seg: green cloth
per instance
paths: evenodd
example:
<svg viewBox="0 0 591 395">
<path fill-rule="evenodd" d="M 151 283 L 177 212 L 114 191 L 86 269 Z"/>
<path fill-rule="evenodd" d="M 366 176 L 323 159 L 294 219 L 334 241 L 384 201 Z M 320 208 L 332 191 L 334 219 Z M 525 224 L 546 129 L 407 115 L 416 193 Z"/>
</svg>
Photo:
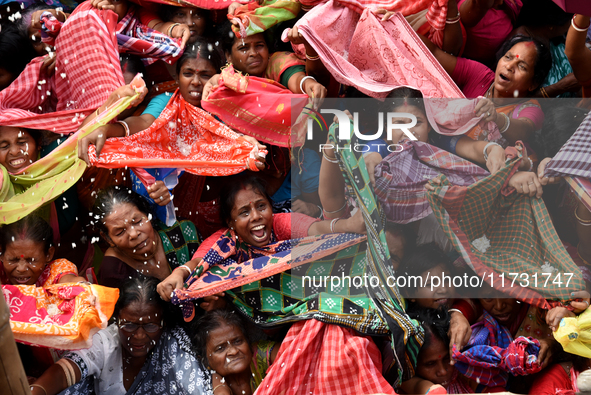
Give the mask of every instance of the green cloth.
<svg viewBox="0 0 591 395">
<path fill-rule="evenodd" d="M 488 285 L 492 271 L 504 275 L 504 284 L 501 277 L 493 276 L 493 286 L 506 294 L 538 307 L 548 309 L 552 304 L 545 299 L 568 301 L 571 292 L 585 289 L 582 273 L 566 251 L 555 230 L 543 200 L 519 194 L 512 188 L 505 186 L 518 167 L 519 159 L 515 159 L 497 172 L 467 187 L 452 186 L 444 176 L 441 185 L 432 184 L 436 190 L 428 192 L 429 203 L 441 227 L 463 259 Z M 472 243 L 484 236 L 490 240 L 490 247 L 484 250 L 475 248 Z M 517 273 L 524 287 L 519 286 L 516 281 L 515 287 L 510 287 L 514 277 L 511 273 Z M 555 269 L 549 281 L 544 273 Z M 573 274 L 567 287 L 568 272 Z M 562 283 L 554 282 L 559 274 Z M 537 285 L 533 282 L 537 275 Z"/>
<path fill-rule="evenodd" d="M 166 224 L 160 221 L 157 222 L 158 232 L 162 242 L 165 255 L 171 270 L 173 270 L 177 267 L 185 264 L 192 259 L 192 257 L 197 250 L 202 240 L 201 236 L 193 223 L 189 220 L 183 219 L 178 219 L 171 227 L 167 227 Z"/>
<path fill-rule="evenodd" d="M 567 75 L 573 72 L 572 68 L 565 53 L 565 43 L 556 44 L 550 43 L 550 50 L 552 58 L 552 66 L 542 86 L 546 87 L 555 84 Z M 575 92 L 567 92 L 556 97 L 565 98 L 576 97 Z"/>
<path fill-rule="evenodd" d="M 86 163 L 77 157 L 77 146 L 78 140 L 88 135 L 100 126 L 104 125 L 113 119 L 131 103 L 138 95 L 120 99 L 116 104 L 83 127 L 47 156 L 33 163 L 26 172 L 18 175 L 9 175 L 4 167 L 0 166 L 2 176 L 0 180 L 2 184 L 0 190 L 0 224 L 6 224 L 15 222 L 42 206 L 56 199 L 77 182 L 86 170 Z"/>
<path fill-rule="evenodd" d="M 288 82 L 289 80 L 295 73 L 300 72 L 306 73 L 306 69 L 304 65 L 299 65 L 297 66 L 292 66 L 286 69 L 281 75 L 279 83 L 285 87 L 287 88 L 288 86 Z"/>
</svg>

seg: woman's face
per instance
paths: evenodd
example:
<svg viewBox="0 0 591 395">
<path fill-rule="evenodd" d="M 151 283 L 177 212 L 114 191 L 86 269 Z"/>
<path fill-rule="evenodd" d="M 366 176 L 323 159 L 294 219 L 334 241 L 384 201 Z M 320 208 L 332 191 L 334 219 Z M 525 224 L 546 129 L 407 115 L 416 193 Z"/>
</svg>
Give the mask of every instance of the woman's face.
<svg viewBox="0 0 591 395">
<path fill-rule="evenodd" d="M 209 336 L 206 343 L 207 360 L 211 369 L 223 376 L 240 374 L 250 369 L 250 363 L 252 359 L 252 352 L 247 340 L 241 330 L 224 322 L 221 326 L 214 330 L 209 332 Z"/>
<path fill-rule="evenodd" d="M 408 113 L 412 114 L 416 117 L 417 121 L 416 125 L 409 130 L 419 141 L 424 142 L 428 141 L 429 132 L 431 131 L 431 127 L 425 113 L 417 107 L 412 105 L 404 105 L 395 108 L 391 112 L 402 113 Z M 399 144 L 403 141 L 410 138 L 400 129 L 394 129 L 392 132 L 392 139 L 391 144 Z M 400 124 L 411 123 L 411 119 L 406 117 L 392 117 L 392 124 Z"/>
<path fill-rule="evenodd" d="M 417 376 L 418 376 L 435 384 L 439 384 L 445 387 L 449 384 L 453 374 L 454 367 L 450 365 L 449 346 L 445 344 L 439 339 L 435 338 L 432 334 L 431 342 L 428 347 L 422 347 L 419 354 L 417 364 Z"/>
<path fill-rule="evenodd" d="M 40 30 L 31 26 L 27 29 L 27 35 L 34 49 L 35 53 L 39 56 L 43 56 L 48 54 L 48 49 L 51 49 L 51 46 L 47 44 L 42 42 Z"/>
<path fill-rule="evenodd" d="M 141 358 L 146 356 L 152 350 L 159 340 L 162 333 L 162 310 L 159 306 L 152 304 L 143 304 L 137 301 L 135 301 L 120 310 L 118 320 L 120 341 L 123 349 L 127 357 Z"/>
<path fill-rule="evenodd" d="M 201 58 L 189 59 L 183 63 L 179 71 L 178 80 L 180 92 L 183 98 L 189 103 L 196 107 L 200 107 L 202 92 L 204 86 L 211 77 L 216 74 L 216 70 L 208 60 Z"/>
<path fill-rule="evenodd" d="M 517 97 L 526 97 L 529 93 L 537 88 L 537 85 L 533 82 L 537 52 L 536 45 L 532 42 L 520 42 L 515 45 L 501 58 L 497 64 L 494 83 L 494 88 L 497 96 L 510 98 Z"/>
<path fill-rule="evenodd" d="M 405 248 L 405 240 L 403 236 L 399 233 L 393 233 L 386 230 L 385 237 L 386 235 L 386 240 L 390 254 L 390 259 L 393 266 L 394 270 L 397 270 L 404 256 Z"/>
<path fill-rule="evenodd" d="M 506 326 L 510 325 L 516 320 L 520 305 L 516 299 L 512 298 L 481 298 L 480 302 L 483 308 L 496 319 L 499 324 Z"/>
<path fill-rule="evenodd" d="M 227 60 L 233 65 L 235 69 L 253 76 L 262 77 L 267 67 L 269 58 L 269 51 L 262 32 L 245 38 L 235 38 L 234 41 L 231 52 L 226 54 Z"/>
<path fill-rule="evenodd" d="M 188 45 L 196 42 L 199 37 L 204 35 L 207 22 L 206 21 L 206 10 L 204 10 L 192 7 L 178 7 L 175 11 L 171 19 L 171 22 L 184 24 L 188 25 L 190 32 L 190 37 L 187 43 Z"/>
<path fill-rule="evenodd" d="M 415 293 L 415 299 L 416 303 L 423 307 L 430 308 L 438 308 L 443 305 L 450 307 L 456 290 L 451 283 L 452 273 L 448 270 L 446 271 L 444 265 L 439 265 L 421 274 L 423 287 L 417 287 Z"/>
<path fill-rule="evenodd" d="M 11 285 L 34 285 L 53 256 L 55 248 L 50 246 L 48 253 L 44 252 L 43 244 L 27 239 L 17 239 L 6 246 L 6 250 L 1 257 L 4 270 Z"/>
<path fill-rule="evenodd" d="M 16 127 L 4 126 L 0 126 L 0 164 L 4 166 L 10 173 L 17 173 L 37 160 L 38 152 L 37 143 L 29 133 L 24 129 Z"/>
<path fill-rule="evenodd" d="M 271 235 L 273 219 L 272 206 L 265 196 L 261 194 L 249 186 L 237 193 L 231 213 L 231 218 L 229 226 L 234 229 L 237 235 L 246 243 L 256 247 L 262 247 L 269 243 Z"/>
<path fill-rule="evenodd" d="M 143 259 L 147 257 L 152 257 L 155 253 L 157 244 L 156 239 L 157 235 L 151 223 L 148 219 L 146 214 L 141 212 L 135 205 L 128 203 L 115 204 L 111 213 L 105 216 L 103 220 L 108 232 L 106 236 L 110 246 L 116 248 L 127 255 L 139 260 Z"/>
</svg>

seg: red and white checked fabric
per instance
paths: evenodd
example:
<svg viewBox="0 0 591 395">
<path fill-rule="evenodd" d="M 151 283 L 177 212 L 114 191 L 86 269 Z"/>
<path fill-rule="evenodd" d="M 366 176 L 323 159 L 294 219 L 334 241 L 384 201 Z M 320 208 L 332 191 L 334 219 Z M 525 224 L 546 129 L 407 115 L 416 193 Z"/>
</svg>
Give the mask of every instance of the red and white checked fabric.
<svg viewBox="0 0 591 395">
<path fill-rule="evenodd" d="M 303 394 L 328 395 L 357 394 L 397 394 L 382 376 L 381 354 L 373 341 L 368 337 L 356 335 L 353 330 L 332 324 L 327 324 L 313 319 L 294 323 L 282 344 L 276 359 L 268 371 L 266 376 L 256 391 L 254 395 L 285 394 Z"/>
<path fill-rule="evenodd" d="M 111 11 L 100 11 L 92 7 L 89 1 L 79 5 L 64 24 L 56 40 L 56 67 L 54 75 L 49 77 L 41 73 L 42 57 L 34 59 L 11 85 L 0 93 L 0 125 L 21 127 L 65 133 L 74 133 L 85 117 L 105 102 L 111 92 L 124 83 L 119 61 L 119 55 L 114 34 L 118 17 Z"/>
</svg>

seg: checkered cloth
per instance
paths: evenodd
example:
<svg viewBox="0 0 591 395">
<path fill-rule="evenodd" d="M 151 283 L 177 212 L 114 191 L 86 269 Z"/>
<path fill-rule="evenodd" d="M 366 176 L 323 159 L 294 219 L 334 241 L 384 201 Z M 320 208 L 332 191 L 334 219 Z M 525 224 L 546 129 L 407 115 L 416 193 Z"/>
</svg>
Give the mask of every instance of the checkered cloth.
<svg viewBox="0 0 591 395">
<path fill-rule="evenodd" d="M 447 236 L 466 263 L 485 281 L 484 286 L 489 286 L 493 277 L 492 286 L 511 296 L 538 307 L 548 309 L 551 305 L 545 298 L 552 299 L 569 300 L 571 292 L 585 289 L 581 271 L 572 260 L 564 248 L 555 230 L 543 200 L 517 194 L 514 189 L 507 186 L 510 178 L 516 170 L 520 160 L 516 158 L 496 173 L 468 187 L 451 185 L 444 175 L 440 186 L 432 184 L 436 190 L 428 192 L 429 202 L 438 221 Z M 472 242 L 484 236 L 490 240 L 490 247 L 483 252 L 473 246 Z M 513 282 L 511 273 L 517 273 L 521 280 Z M 548 277 L 547 272 L 552 272 L 548 281 Z M 504 275 L 504 282 L 500 275 Z"/>
<path fill-rule="evenodd" d="M 560 176 L 564 177 L 571 188 L 588 209 L 591 210 L 591 113 L 589 113 L 573 135 L 554 157 L 547 165 L 544 175 L 548 177 L 555 176 Z"/>
<path fill-rule="evenodd" d="M 428 181 L 443 173 L 453 185 L 469 186 L 489 175 L 487 171 L 476 165 L 455 155 L 424 142 L 405 140 L 402 152 L 396 152 L 387 156 L 375 169 L 375 193 L 381 203 L 387 218 L 391 221 L 404 224 L 422 219 L 432 213 L 425 187 Z"/>
<path fill-rule="evenodd" d="M 506 387 L 509 373 L 516 375 L 526 375 L 536 373 L 541 370 L 537 357 L 540 350 L 539 342 L 535 339 L 522 337 L 513 340 L 508 329 L 500 325 L 488 312 L 484 311 L 483 316 L 483 321 L 472 326 L 472 335 L 463 352 L 458 351 L 456 345 L 453 346 L 452 357 L 456 362 L 455 367 L 461 374 L 482 384 L 491 387 L 497 386 Z"/>
<path fill-rule="evenodd" d="M 387 371 L 397 369 L 397 379 L 395 385 L 414 376 L 414 369 L 423 339 L 423 331 L 419 324 L 408 317 L 404 310 L 404 301 L 397 287 L 391 287 L 386 280 L 395 274 L 389 259 L 390 258 L 384 231 L 385 217 L 372 190 L 368 172 L 363 157 L 363 153 L 344 150 L 339 150 L 335 153 L 350 195 L 354 196 L 365 220 L 368 242 L 368 250 L 366 254 L 367 264 L 366 271 L 367 275 L 378 280 L 378 287 L 367 287 L 368 295 L 372 297 L 390 330 L 394 359 Z M 336 134 L 338 124 L 333 124 L 329 131 L 329 143 L 338 146 Z M 352 146 L 358 143 L 357 138 L 353 133 L 351 124 L 351 141 L 347 141 Z"/>
<path fill-rule="evenodd" d="M 72 133 L 76 131 L 86 116 L 103 104 L 113 91 L 124 83 L 119 62 L 119 55 L 114 37 L 117 16 L 112 11 L 100 11 L 92 7 L 88 1 L 78 6 L 63 25 L 56 41 L 56 65 L 55 74 L 50 77 L 41 73 L 42 57 L 34 59 L 11 85 L 0 93 L 0 125 L 52 131 L 59 133 Z"/>
<path fill-rule="evenodd" d="M 359 394 L 396 394 L 392 386 L 388 384 L 381 374 L 381 354 L 371 338 L 355 334 L 353 330 L 313 320 L 295 323 L 283 341 L 275 361 L 255 393 L 256 395 L 287 394 L 295 393 L 324 395 Z"/>
<path fill-rule="evenodd" d="M 120 52 L 140 56 L 145 65 L 149 65 L 161 59 L 170 64 L 174 63 L 183 52 L 180 39 L 174 39 L 143 24 L 135 16 L 136 6 L 131 6 L 124 18 L 117 24 L 117 40 Z"/>
</svg>

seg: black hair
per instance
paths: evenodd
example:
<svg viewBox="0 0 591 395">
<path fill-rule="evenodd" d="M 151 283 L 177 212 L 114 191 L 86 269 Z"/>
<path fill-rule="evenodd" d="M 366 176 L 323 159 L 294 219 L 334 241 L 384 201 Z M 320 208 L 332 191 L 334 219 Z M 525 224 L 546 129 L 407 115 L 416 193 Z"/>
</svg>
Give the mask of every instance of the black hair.
<svg viewBox="0 0 591 395">
<path fill-rule="evenodd" d="M 449 313 L 443 306 L 437 309 L 429 308 L 419 308 L 407 311 L 410 318 L 415 319 L 419 322 L 424 330 L 424 341 L 422 348 L 426 349 L 430 346 L 434 338 L 443 342 L 447 346 L 450 342 L 448 334 L 451 316 Z"/>
<path fill-rule="evenodd" d="M 145 68 L 143 63 L 140 57 L 133 55 L 126 54 L 120 56 L 120 61 L 121 69 L 123 73 L 128 72 L 135 76 L 136 74 L 140 73 L 145 76 L 146 74 Z"/>
<path fill-rule="evenodd" d="M 238 192 L 249 187 L 250 187 L 256 192 L 263 196 L 272 204 L 272 200 L 266 190 L 266 184 L 263 179 L 255 176 L 248 175 L 246 176 L 236 176 L 229 179 L 227 183 L 224 184 L 220 193 L 221 198 L 220 211 L 220 218 L 222 223 L 227 226 L 231 219 L 231 214 Z"/>
<path fill-rule="evenodd" d="M 142 213 L 149 217 L 151 212 L 148 202 L 140 195 L 125 186 L 111 186 L 99 192 L 93 207 L 93 221 L 95 228 L 107 235 L 108 231 L 104 222 L 104 218 L 112 213 L 116 205 L 123 204 L 130 204 L 136 207 Z"/>
<path fill-rule="evenodd" d="M 406 87 L 401 87 L 393 90 L 389 93 L 384 102 L 385 110 L 391 110 L 398 107 L 405 105 L 415 106 L 415 107 L 419 108 L 422 112 L 426 113 L 423 101 L 423 97 L 422 93 L 418 90 Z"/>
<path fill-rule="evenodd" d="M 174 5 L 163 5 L 160 7 L 159 14 L 164 22 L 168 22 L 172 21 L 177 10 L 182 7 Z M 210 22 L 209 14 L 209 10 L 197 7 L 185 7 L 188 8 L 192 8 L 193 12 L 199 14 L 207 20 L 207 25 L 208 27 Z M 206 28 L 205 32 L 207 30 L 207 26 Z"/>
<path fill-rule="evenodd" d="M 218 74 L 225 61 L 224 55 L 220 52 L 219 46 L 209 40 L 201 39 L 192 44 L 188 44 L 184 52 L 178 61 L 176 66 L 177 74 L 180 74 L 180 70 L 183 64 L 188 60 L 202 58 L 208 60 L 216 71 Z"/>
<path fill-rule="evenodd" d="M 36 214 L 32 213 L 13 223 L 5 225 L 0 228 L 0 245 L 1 251 L 5 251 L 8 246 L 17 240 L 30 240 L 36 243 L 43 244 L 43 250 L 46 255 L 53 243 L 53 231 L 50 225 L 43 219 Z"/>
<path fill-rule="evenodd" d="M 19 34 L 15 27 L 10 27 L 4 28 L 3 26 L 0 36 L 0 67 L 6 70 L 16 78 L 24 70 L 26 66 L 36 55 L 30 41 L 23 36 Z"/>
<path fill-rule="evenodd" d="M 137 302 L 143 306 L 148 305 L 153 305 L 162 309 L 162 318 L 165 322 L 170 323 L 170 317 L 165 316 L 170 309 L 171 306 L 160 297 L 157 291 L 157 285 L 161 282 L 157 278 L 139 275 L 140 276 L 129 278 L 120 288 L 119 298 L 116 303 L 113 316 L 118 319 L 121 310 L 135 302 Z"/>
<path fill-rule="evenodd" d="M 442 265 L 452 270 L 453 268 L 451 259 L 446 255 L 436 243 L 430 243 L 417 246 L 408 253 L 406 253 L 397 272 L 406 276 L 421 276 L 421 274 L 434 268 L 440 265 Z M 408 293 L 409 289 L 405 287 L 403 290 L 409 297 Z"/>
<path fill-rule="evenodd" d="M 386 221 L 385 227 L 384 231 L 390 233 L 395 236 L 402 236 L 404 243 L 405 251 L 405 255 L 409 254 L 416 246 L 415 242 L 417 237 L 416 232 L 413 231 L 410 226 L 406 225 L 399 224 L 391 221 Z"/>
<path fill-rule="evenodd" d="M 241 331 L 250 345 L 251 341 L 244 321 L 240 315 L 236 311 L 228 309 L 216 309 L 206 313 L 196 322 L 194 334 L 192 340 L 197 353 L 207 360 L 207 343 L 209 339 L 209 333 L 219 328 L 225 324 L 229 326 L 234 327 Z"/>
<path fill-rule="evenodd" d="M 533 82 L 538 86 L 544 82 L 552 66 L 552 58 L 549 46 L 545 44 L 537 38 L 520 35 L 515 35 L 503 43 L 496 55 L 497 62 L 515 45 L 522 42 L 533 42 L 536 47 L 536 58 L 534 68 Z"/>
<path fill-rule="evenodd" d="M 232 30 L 232 23 L 227 20 L 218 27 L 216 36 L 221 42 L 224 53 L 232 53 L 232 48 L 237 37 Z M 270 54 L 274 53 L 272 45 L 273 41 L 269 38 L 270 30 L 266 30 L 268 31 L 263 32 L 263 37 L 268 48 Z"/>
<path fill-rule="evenodd" d="M 542 129 L 534 133 L 531 140 L 532 147 L 540 159 L 547 157 L 554 157 L 562 146 L 567 142 L 588 114 L 588 110 L 572 106 L 549 106 L 544 109 L 545 119 Z"/>
<path fill-rule="evenodd" d="M 562 26 L 569 22 L 574 14 L 566 12 L 552 0 L 534 0 L 536 1 L 525 2 L 519 13 L 516 23 L 516 26 L 538 27 L 549 26 Z"/>
</svg>

